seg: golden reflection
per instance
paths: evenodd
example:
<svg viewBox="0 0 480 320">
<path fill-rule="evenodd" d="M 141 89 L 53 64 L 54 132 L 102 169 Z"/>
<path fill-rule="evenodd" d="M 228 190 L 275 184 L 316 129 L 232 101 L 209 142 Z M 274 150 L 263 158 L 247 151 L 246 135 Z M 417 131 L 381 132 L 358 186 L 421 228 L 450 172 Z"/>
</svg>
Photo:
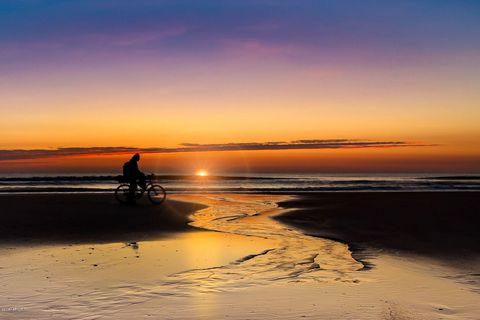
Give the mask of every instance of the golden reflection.
<svg viewBox="0 0 480 320">
<path fill-rule="evenodd" d="M 262 239 L 270 240 L 273 245 L 262 251 L 253 251 L 249 254 L 213 268 L 199 268 L 177 273 L 170 276 L 168 283 L 173 283 L 172 289 L 186 291 L 213 292 L 222 292 L 240 288 L 269 285 L 275 282 L 334 282 L 354 283 L 358 282 L 358 275 L 355 271 L 362 269 L 363 265 L 352 257 L 347 245 L 339 242 L 309 236 L 278 223 L 270 217 L 281 212 L 276 203 L 288 197 L 282 196 L 243 195 L 212 195 L 210 196 L 182 196 L 183 200 L 195 201 L 208 205 L 208 208 L 198 211 L 192 215 L 193 221 L 191 225 L 204 229 L 218 231 L 227 235 L 244 236 L 242 245 Z"/>
</svg>

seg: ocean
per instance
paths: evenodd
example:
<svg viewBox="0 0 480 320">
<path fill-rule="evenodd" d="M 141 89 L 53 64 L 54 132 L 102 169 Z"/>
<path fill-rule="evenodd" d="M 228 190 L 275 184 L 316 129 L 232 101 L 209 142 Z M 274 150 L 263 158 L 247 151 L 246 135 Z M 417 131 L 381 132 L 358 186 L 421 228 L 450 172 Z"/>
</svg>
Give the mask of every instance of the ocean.
<svg viewBox="0 0 480 320">
<path fill-rule="evenodd" d="M 480 175 L 410 174 L 360 174 L 356 175 L 340 174 L 264 174 L 208 176 L 203 177 L 188 175 L 164 175 L 160 174 L 156 176 L 155 182 L 163 186 L 168 192 L 179 193 L 207 193 L 220 192 L 243 193 L 298 193 L 321 192 L 334 192 L 347 191 L 351 192 L 384 191 L 398 192 L 403 191 L 480 191 Z M 89 192 L 111 192 L 119 185 L 118 176 L 113 174 L 53 175 L 40 175 L 6 175 L 0 176 L 0 193 L 55 193 L 68 192 L 72 193 Z"/>
</svg>

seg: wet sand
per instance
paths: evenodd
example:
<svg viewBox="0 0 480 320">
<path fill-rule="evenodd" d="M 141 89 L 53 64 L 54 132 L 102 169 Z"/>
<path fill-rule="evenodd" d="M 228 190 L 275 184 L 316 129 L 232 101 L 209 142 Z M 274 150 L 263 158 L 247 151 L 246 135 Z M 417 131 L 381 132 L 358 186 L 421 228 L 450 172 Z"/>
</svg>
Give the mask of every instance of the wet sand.
<svg viewBox="0 0 480 320">
<path fill-rule="evenodd" d="M 177 201 L 171 199 L 160 206 L 153 205 L 145 199 L 139 200 L 136 205 L 120 205 L 111 194 L 34 194 L 24 195 L 18 194 L 12 195 L 2 194 L 0 198 L 0 239 L 5 242 L 18 242 L 41 243 L 50 242 L 54 243 L 109 242 L 124 242 L 130 239 L 155 239 L 166 233 L 177 231 L 186 231 L 194 229 L 188 225 L 190 221 L 189 214 L 206 207 L 198 203 Z"/>
<path fill-rule="evenodd" d="M 472 259 L 480 257 L 480 192 L 369 192 L 367 193 L 322 193 L 299 196 L 280 204 L 283 208 L 293 208 L 297 210 L 276 217 L 279 221 L 300 228 L 306 233 L 317 236 L 336 239 L 347 242 L 355 249 L 378 249 L 418 254 L 447 261 Z"/>
<path fill-rule="evenodd" d="M 439 263 L 426 255 L 412 256 L 404 251 L 378 249 L 369 259 L 375 266 L 370 269 L 354 256 L 349 243 L 306 234 L 322 232 L 319 225 L 307 232 L 290 224 L 279 223 L 277 219 L 304 219 L 306 213 L 320 215 L 310 201 L 318 200 L 288 196 L 215 194 L 211 195 L 172 195 L 163 208 L 143 203 L 136 207 L 120 207 L 107 195 L 69 195 L 58 206 L 58 197 L 19 195 L 0 198 L 2 207 L 22 214 L 8 222 L 16 227 L 13 233 L 4 226 L 3 244 L 0 248 L 0 303 L 2 319 L 217 319 L 221 318 L 240 319 L 476 319 L 480 312 L 478 283 L 471 280 L 479 274 Z M 53 212 L 58 219 L 45 233 L 37 215 L 43 215 Z M 294 207 L 295 200 L 302 211 L 281 208 L 278 204 Z M 478 269 L 479 263 L 471 254 L 471 264 Z M 305 210 L 307 206 L 312 206 L 312 212 Z M 89 219 L 77 216 L 85 213 Z M 18 234 L 23 241 L 16 241 Z M 60 230 L 64 226 L 68 231 Z"/>
</svg>

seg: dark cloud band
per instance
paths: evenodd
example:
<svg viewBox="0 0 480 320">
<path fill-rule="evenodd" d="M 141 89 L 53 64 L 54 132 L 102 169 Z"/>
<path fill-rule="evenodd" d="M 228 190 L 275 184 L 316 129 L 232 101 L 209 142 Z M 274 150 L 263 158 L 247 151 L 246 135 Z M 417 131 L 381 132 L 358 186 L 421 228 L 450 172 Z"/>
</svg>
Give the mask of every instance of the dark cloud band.
<svg viewBox="0 0 480 320">
<path fill-rule="evenodd" d="M 0 150 L 0 161 L 23 160 L 45 158 L 51 158 L 72 156 L 95 155 L 105 155 L 131 153 L 137 152 L 142 153 L 173 153 L 196 152 L 231 151 L 279 150 L 318 149 L 337 149 L 360 148 L 385 148 L 415 146 L 428 146 L 421 144 L 417 144 L 401 141 L 380 141 L 337 139 L 317 140 L 298 140 L 287 142 L 264 142 L 242 143 L 208 144 L 182 143 L 179 147 L 169 148 L 156 147 L 148 148 L 124 147 L 77 147 L 46 149 L 28 149 Z"/>
</svg>

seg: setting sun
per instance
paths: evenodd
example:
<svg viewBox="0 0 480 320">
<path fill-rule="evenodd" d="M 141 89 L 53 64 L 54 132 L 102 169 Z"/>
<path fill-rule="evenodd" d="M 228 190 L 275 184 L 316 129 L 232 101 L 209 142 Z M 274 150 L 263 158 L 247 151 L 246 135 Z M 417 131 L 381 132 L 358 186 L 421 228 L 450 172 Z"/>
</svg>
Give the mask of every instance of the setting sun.
<svg viewBox="0 0 480 320">
<path fill-rule="evenodd" d="M 205 170 L 198 170 L 196 173 L 197 177 L 198 176 L 204 177 L 208 175 L 208 172 Z"/>
</svg>

